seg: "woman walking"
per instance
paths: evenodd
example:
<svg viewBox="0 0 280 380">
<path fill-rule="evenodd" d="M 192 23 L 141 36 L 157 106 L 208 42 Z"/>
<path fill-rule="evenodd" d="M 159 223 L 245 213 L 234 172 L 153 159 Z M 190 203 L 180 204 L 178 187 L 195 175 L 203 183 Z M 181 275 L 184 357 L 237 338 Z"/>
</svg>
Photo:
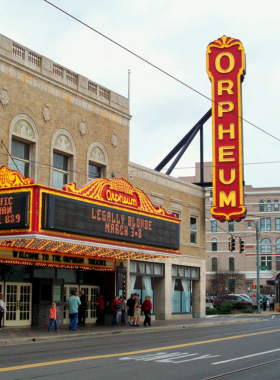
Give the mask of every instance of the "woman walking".
<svg viewBox="0 0 280 380">
<path fill-rule="evenodd" d="M 144 326 L 148 325 L 151 326 L 151 314 L 152 306 L 151 297 L 147 295 L 145 298 L 145 301 L 143 302 L 142 309 L 145 315 Z"/>
</svg>

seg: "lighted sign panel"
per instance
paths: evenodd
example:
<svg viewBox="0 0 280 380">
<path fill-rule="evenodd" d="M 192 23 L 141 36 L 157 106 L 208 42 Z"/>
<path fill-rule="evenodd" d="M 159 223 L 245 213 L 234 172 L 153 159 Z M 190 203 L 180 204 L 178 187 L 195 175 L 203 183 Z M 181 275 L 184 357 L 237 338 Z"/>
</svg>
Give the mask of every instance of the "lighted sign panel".
<svg viewBox="0 0 280 380">
<path fill-rule="evenodd" d="M 243 169 L 242 124 L 241 83 L 245 74 L 245 54 L 243 44 L 238 40 L 224 36 L 223 37 L 209 44 L 207 50 L 207 71 L 212 84 L 212 127 L 213 149 L 213 205 L 211 208 L 211 212 L 214 218 L 221 221 L 239 220 L 245 217 L 246 211 L 243 199 Z"/>
<path fill-rule="evenodd" d="M 125 211 L 115 208 L 76 200 L 66 197 L 43 193 L 43 203 L 42 228 L 53 230 L 80 234 L 133 243 L 173 249 L 179 249 L 179 223 L 164 220 L 159 217 L 151 217 L 143 214 Z"/>
<path fill-rule="evenodd" d="M 3 229 L 7 230 L 8 229 L 29 228 L 29 217 L 28 219 L 29 211 L 29 192 L 20 192 L 18 193 L 0 193 L 0 230 Z"/>
</svg>

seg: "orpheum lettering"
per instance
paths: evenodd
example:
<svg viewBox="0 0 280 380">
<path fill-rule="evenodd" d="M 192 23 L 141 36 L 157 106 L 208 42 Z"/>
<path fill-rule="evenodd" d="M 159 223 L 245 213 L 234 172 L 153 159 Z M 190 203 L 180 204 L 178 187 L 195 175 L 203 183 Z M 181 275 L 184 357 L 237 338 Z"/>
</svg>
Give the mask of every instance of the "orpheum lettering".
<svg viewBox="0 0 280 380">
<path fill-rule="evenodd" d="M 212 83 L 212 127 L 213 149 L 213 205 L 211 209 L 212 216 L 216 219 L 221 221 L 240 220 L 245 217 L 246 211 L 243 200 L 243 158 L 242 135 L 241 84 L 245 73 L 245 54 L 243 44 L 238 40 L 224 36 L 223 37 L 209 44 L 207 50 L 207 71 Z"/>
</svg>

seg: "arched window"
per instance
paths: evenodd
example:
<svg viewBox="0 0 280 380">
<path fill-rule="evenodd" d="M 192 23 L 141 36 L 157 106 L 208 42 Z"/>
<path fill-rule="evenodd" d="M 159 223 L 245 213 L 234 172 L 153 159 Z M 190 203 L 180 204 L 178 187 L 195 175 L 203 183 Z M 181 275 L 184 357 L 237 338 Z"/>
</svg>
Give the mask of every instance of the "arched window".
<svg viewBox="0 0 280 380">
<path fill-rule="evenodd" d="M 266 238 L 265 238 L 261 240 L 260 249 L 261 247 L 261 253 L 272 253 L 272 247 L 270 239 Z"/>
<path fill-rule="evenodd" d="M 274 212 L 279 212 L 279 201 L 278 200 L 274 200 Z"/>
<path fill-rule="evenodd" d="M 276 241 L 276 253 L 279 253 L 280 255 L 280 239 L 279 237 Z"/>
<path fill-rule="evenodd" d="M 218 242 L 217 244 L 218 240 L 215 238 L 214 237 L 211 241 L 211 246 L 212 252 L 217 252 L 218 250 Z"/>
<path fill-rule="evenodd" d="M 108 165 L 109 161 L 107 152 L 105 148 L 102 144 L 98 142 L 93 142 L 88 149 L 87 158 L 88 166 L 88 170 L 87 181 L 91 181 L 97 178 L 104 178 L 108 177 L 109 169 Z"/>
<path fill-rule="evenodd" d="M 58 189 L 62 189 L 63 185 L 75 181 L 75 162 L 76 152 L 74 140 L 70 133 L 66 130 L 62 129 L 55 132 L 52 139 L 51 150 L 51 186 Z"/>
<path fill-rule="evenodd" d="M 264 212 L 264 202 L 265 201 L 261 200 L 259 202 L 259 212 Z"/>
<path fill-rule="evenodd" d="M 267 212 L 271 212 L 272 210 L 272 205 L 271 200 L 267 200 Z"/>
<path fill-rule="evenodd" d="M 23 176 L 28 177 L 33 177 L 36 183 L 37 180 L 37 165 L 33 165 L 38 159 L 37 157 L 38 153 L 38 133 L 37 128 L 33 120 L 28 115 L 24 114 L 17 114 L 13 119 L 10 125 L 10 136 L 9 141 L 11 156 L 13 156 L 9 158 L 9 167 L 13 170 L 19 170 Z"/>
</svg>

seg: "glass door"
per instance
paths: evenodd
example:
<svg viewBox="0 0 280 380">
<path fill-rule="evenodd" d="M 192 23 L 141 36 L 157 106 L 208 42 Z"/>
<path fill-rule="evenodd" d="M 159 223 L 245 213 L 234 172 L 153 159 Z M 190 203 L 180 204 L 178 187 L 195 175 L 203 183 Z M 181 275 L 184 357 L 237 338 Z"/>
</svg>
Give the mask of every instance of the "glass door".
<svg viewBox="0 0 280 380">
<path fill-rule="evenodd" d="M 63 303 L 64 307 L 63 322 L 64 323 L 66 324 L 70 322 L 69 313 L 69 308 L 67 304 L 67 301 L 70 295 L 71 295 L 71 291 L 73 290 L 76 292 L 78 292 L 78 285 L 64 285 L 64 298 Z"/>
<path fill-rule="evenodd" d="M 99 292 L 100 291 L 98 286 L 88 286 L 84 285 L 79 288 L 83 291 L 84 291 L 85 295 L 86 296 L 88 305 L 86 313 L 86 323 L 95 323 L 97 318 L 96 311 L 95 303 Z"/>
<path fill-rule="evenodd" d="M 7 310 L 5 314 L 5 326 L 18 326 L 31 325 L 31 300 L 32 284 L 22 283 L 6 283 L 5 299 Z"/>
</svg>

